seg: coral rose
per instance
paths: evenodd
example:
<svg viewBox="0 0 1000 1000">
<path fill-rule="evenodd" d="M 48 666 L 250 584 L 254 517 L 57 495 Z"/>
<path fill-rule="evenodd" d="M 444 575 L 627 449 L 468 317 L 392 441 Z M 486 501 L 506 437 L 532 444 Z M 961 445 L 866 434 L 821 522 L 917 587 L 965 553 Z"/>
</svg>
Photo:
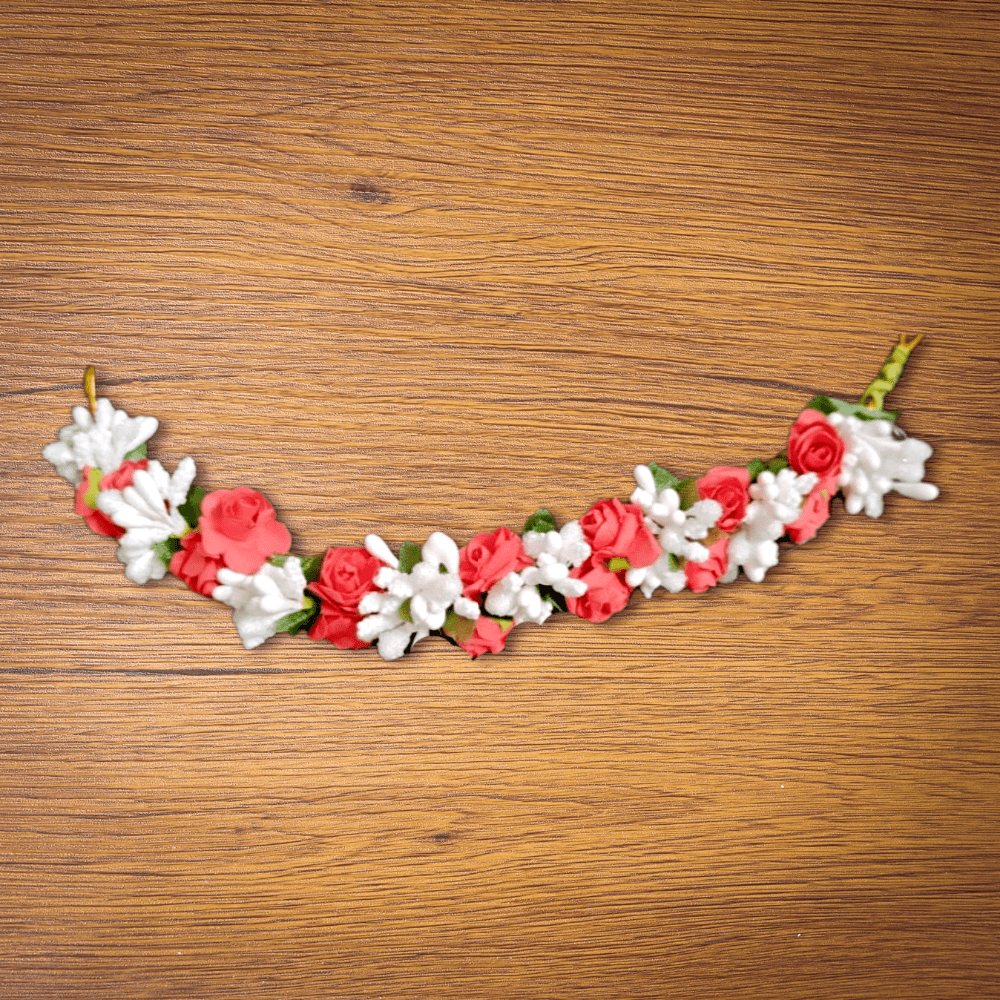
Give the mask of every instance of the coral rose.
<svg viewBox="0 0 1000 1000">
<path fill-rule="evenodd" d="M 227 568 L 243 574 L 255 574 L 271 554 L 288 552 L 291 545 L 291 536 L 286 527 L 278 522 L 273 507 L 260 493 L 246 487 L 241 487 L 234 490 L 219 490 L 206 494 L 202 501 L 199 526 L 205 551 L 208 555 L 221 558 Z"/>
<path fill-rule="evenodd" d="M 524 551 L 521 538 L 507 527 L 500 527 L 493 532 L 477 534 L 459 553 L 460 562 L 459 569 L 465 597 L 478 601 L 480 595 L 487 592 L 498 582 L 510 573 L 519 571 L 532 565 L 532 560 Z"/>
<path fill-rule="evenodd" d="M 580 597 L 566 597 L 567 609 L 577 616 L 593 622 L 602 622 L 624 608 L 627 604 L 632 592 L 625 579 L 625 572 L 613 573 L 594 555 L 571 572 L 569 577 L 582 580 L 587 584 L 588 590 Z"/>
<path fill-rule="evenodd" d="M 728 533 L 734 532 L 746 515 L 749 498 L 748 490 L 750 483 L 749 473 L 746 468 L 734 467 L 714 467 L 696 483 L 701 499 L 713 499 L 722 506 L 722 513 L 716 523 L 719 530 Z"/>
<path fill-rule="evenodd" d="M 684 570 L 690 590 L 696 593 L 701 593 L 716 585 L 720 577 L 724 575 L 728 567 L 728 548 L 730 539 L 726 537 L 719 540 L 709 547 L 709 556 L 705 561 L 700 563 L 689 561 L 685 563 Z"/>
<path fill-rule="evenodd" d="M 805 409 L 790 428 L 787 453 L 790 466 L 797 474 L 814 473 L 819 477 L 819 487 L 826 489 L 831 496 L 835 492 L 845 450 L 845 443 L 834 427 L 830 425 L 824 415 L 815 410 Z"/>
<path fill-rule="evenodd" d="M 596 502 L 578 522 L 591 549 L 593 559 L 606 561 L 615 558 L 625 558 L 631 568 L 639 568 L 651 565 L 661 556 L 662 550 L 655 538 L 646 526 L 642 509 L 636 504 L 624 504 L 616 498 Z"/>
<path fill-rule="evenodd" d="M 819 527 L 829 518 L 831 496 L 827 489 L 818 484 L 809 493 L 798 518 L 792 523 L 785 526 L 787 534 L 792 541 L 797 544 L 804 542 L 814 537 Z"/>
<path fill-rule="evenodd" d="M 96 533 L 120 539 L 125 533 L 125 529 L 115 524 L 103 512 L 92 507 L 88 501 L 87 494 L 91 492 L 90 484 L 91 472 L 100 472 L 85 465 L 82 470 L 82 478 L 77 490 L 76 497 L 75 511 L 86 519 L 89 527 Z M 97 491 L 111 489 L 122 490 L 132 485 L 135 471 L 148 469 L 148 462 L 145 458 L 139 461 L 125 461 L 114 471 L 101 477 Z M 96 500 L 96 491 L 92 494 Z"/>
<path fill-rule="evenodd" d="M 358 604 L 365 595 L 378 589 L 374 583 L 374 578 L 384 564 L 364 548 L 339 547 L 329 549 L 325 555 L 318 580 L 308 585 L 308 590 L 322 600 L 320 615 L 308 633 L 311 639 L 329 641 L 341 649 L 358 649 L 371 645 L 357 638 L 356 626 L 363 616 L 358 613 Z"/>
<path fill-rule="evenodd" d="M 217 570 L 225 565 L 221 558 L 210 556 L 204 549 L 201 532 L 193 531 L 183 536 L 180 541 L 181 547 L 171 558 L 169 566 L 170 572 L 182 580 L 190 589 L 210 598 L 214 589 L 218 585 Z"/>
<path fill-rule="evenodd" d="M 461 647 L 474 658 L 487 652 L 498 653 L 504 649 L 506 637 L 513 627 L 513 623 L 505 629 L 494 619 L 486 615 L 480 615 L 476 622 L 475 630 L 466 641 L 456 640 Z"/>
</svg>

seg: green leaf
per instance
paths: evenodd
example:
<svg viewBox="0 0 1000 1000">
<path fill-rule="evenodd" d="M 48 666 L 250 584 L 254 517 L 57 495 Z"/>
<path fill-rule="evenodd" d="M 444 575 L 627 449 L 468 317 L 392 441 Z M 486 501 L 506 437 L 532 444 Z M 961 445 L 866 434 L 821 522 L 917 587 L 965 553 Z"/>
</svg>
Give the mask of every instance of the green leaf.
<svg viewBox="0 0 1000 1000">
<path fill-rule="evenodd" d="M 139 461 L 147 457 L 147 446 L 146 441 L 139 445 L 139 446 L 125 454 L 124 459 L 126 461 Z"/>
<path fill-rule="evenodd" d="M 623 557 L 614 557 L 608 561 L 608 569 L 613 573 L 617 573 L 625 571 L 631 568 L 631 565 L 628 559 Z"/>
<path fill-rule="evenodd" d="M 429 632 L 429 635 L 439 637 L 444 639 L 453 646 L 458 646 L 456 640 L 439 628 Z"/>
<path fill-rule="evenodd" d="M 268 557 L 268 561 L 269 563 L 278 567 L 282 567 L 289 558 L 287 554 L 275 554 Z"/>
<path fill-rule="evenodd" d="M 680 482 L 676 488 L 680 498 L 680 508 L 683 510 L 689 509 L 692 505 L 701 499 L 696 482 L 695 478 L 688 478 Z"/>
<path fill-rule="evenodd" d="M 319 579 L 322 564 L 326 553 L 301 560 L 301 567 L 304 575 L 307 582 L 314 582 Z"/>
<path fill-rule="evenodd" d="M 285 616 L 277 622 L 275 628 L 276 632 L 286 632 L 294 636 L 301 630 L 311 628 L 320 612 L 320 603 L 307 593 L 303 598 L 303 608 Z"/>
<path fill-rule="evenodd" d="M 513 625 L 513 618 L 500 617 L 489 615 L 488 617 L 499 625 L 502 631 L 508 631 Z"/>
<path fill-rule="evenodd" d="M 402 543 L 399 554 L 399 572 L 404 573 L 409 573 L 417 563 L 422 562 L 422 550 L 420 546 L 415 543 L 409 541 Z"/>
<path fill-rule="evenodd" d="M 755 482 L 763 471 L 768 471 L 775 475 L 785 469 L 789 468 L 789 463 L 785 452 L 782 452 L 765 462 L 759 459 L 753 460 L 747 467 L 747 469 L 751 482 Z"/>
<path fill-rule="evenodd" d="M 201 507 L 202 501 L 207 492 L 199 486 L 193 484 L 184 503 L 178 506 L 177 510 L 192 529 L 197 530 L 201 513 Z"/>
<path fill-rule="evenodd" d="M 652 474 L 658 492 L 667 488 L 672 488 L 676 490 L 682 481 L 676 476 L 668 470 L 661 467 L 654 462 L 649 462 L 648 466 Z"/>
<path fill-rule="evenodd" d="M 871 410 L 859 403 L 851 403 L 841 400 L 817 394 L 805 407 L 810 408 L 827 415 L 834 412 L 839 412 L 847 415 L 851 415 L 863 420 L 873 420 L 880 419 L 895 421 L 899 411 Z"/>
<path fill-rule="evenodd" d="M 176 536 L 172 536 L 164 541 L 156 543 L 152 546 L 153 551 L 164 565 L 168 568 L 173 554 L 177 552 L 181 547 L 180 541 Z"/>
<path fill-rule="evenodd" d="M 540 509 L 526 520 L 523 530 L 543 533 L 556 530 L 556 524 L 553 516 L 547 509 Z"/>
<path fill-rule="evenodd" d="M 568 612 L 565 596 L 547 585 L 538 585 L 539 592 L 543 599 L 547 600 L 553 607 L 555 611 L 562 612 Z"/>
<path fill-rule="evenodd" d="M 441 631 L 454 638 L 458 642 L 465 642 L 469 640 L 475 631 L 476 621 L 458 615 L 454 610 L 449 609 Z"/>
<path fill-rule="evenodd" d="M 412 624 L 412 618 L 410 610 L 411 598 L 406 598 L 401 604 L 397 611 L 399 615 L 403 620 Z"/>
<path fill-rule="evenodd" d="M 673 553 L 669 553 L 669 556 L 668 560 L 671 571 L 676 572 L 683 568 L 683 563 L 677 555 Z"/>
</svg>

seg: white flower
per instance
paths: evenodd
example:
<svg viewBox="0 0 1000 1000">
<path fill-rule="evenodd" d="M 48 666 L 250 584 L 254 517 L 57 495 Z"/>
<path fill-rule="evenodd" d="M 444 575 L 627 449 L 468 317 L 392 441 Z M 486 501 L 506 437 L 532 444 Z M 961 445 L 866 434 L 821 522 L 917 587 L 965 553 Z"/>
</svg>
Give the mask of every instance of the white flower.
<svg viewBox="0 0 1000 1000">
<path fill-rule="evenodd" d="M 522 537 L 523 547 L 527 555 L 535 560 L 535 566 L 527 568 L 521 572 L 522 582 L 528 586 L 547 585 L 565 596 L 578 597 L 586 592 L 587 586 L 583 581 L 570 578 L 569 571 L 582 563 L 591 556 L 591 547 L 586 541 L 579 521 L 570 521 L 559 531 L 540 532 L 526 531 Z"/>
<path fill-rule="evenodd" d="M 306 582 L 298 556 L 288 556 L 280 567 L 267 561 L 254 575 L 243 574 L 221 567 L 216 574 L 221 585 L 215 587 L 212 593 L 213 598 L 232 607 L 234 624 L 246 649 L 254 648 L 276 633 L 276 624 L 284 617 L 303 608 L 305 604 L 304 593 Z"/>
<path fill-rule="evenodd" d="M 158 421 L 153 417 L 143 416 L 132 418 L 125 411 L 115 409 L 107 398 L 97 400 L 95 417 L 85 406 L 76 406 L 72 408 L 73 423 L 59 430 L 58 441 L 48 444 L 42 451 L 42 456 L 55 467 L 59 475 L 75 484 L 80 483 L 83 466 L 101 469 L 105 474 L 113 472 L 121 465 L 127 454 L 149 439 L 157 431 Z"/>
<path fill-rule="evenodd" d="M 127 529 L 120 541 L 115 557 L 126 565 L 125 576 L 142 585 L 150 579 L 162 579 L 167 569 L 152 547 L 170 537 L 186 534 L 188 526 L 177 508 L 184 503 L 196 472 L 194 460 L 184 457 L 171 477 L 157 460 L 149 461 L 148 470 L 135 470 L 132 485 L 122 490 L 103 490 L 97 494 L 96 506 L 117 525 Z"/>
<path fill-rule="evenodd" d="M 541 596 L 538 585 L 547 585 L 564 596 L 579 597 L 586 593 L 587 583 L 570 577 L 570 570 L 584 561 L 591 555 L 591 548 L 585 540 L 578 521 L 571 521 L 560 530 L 547 532 L 527 531 L 522 537 L 522 544 L 526 554 L 534 560 L 534 565 L 519 572 L 510 572 L 491 588 L 486 596 L 485 607 L 490 614 L 513 618 L 515 624 L 531 621 L 541 625 L 553 612 L 553 604 Z"/>
<path fill-rule="evenodd" d="M 474 620 L 480 616 L 478 603 L 462 596 L 458 548 L 454 541 L 441 532 L 433 532 L 421 550 L 422 559 L 407 574 L 398 570 L 398 560 L 391 558 L 397 564 L 384 566 L 376 576 L 374 582 L 383 591 L 368 593 L 359 604 L 359 612 L 366 616 L 357 626 L 357 635 L 362 641 L 371 642 L 377 639 L 379 652 L 386 661 L 400 658 L 411 643 L 418 641 L 443 625 L 450 610 L 463 617 Z M 365 541 L 366 549 L 387 563 L 384 553 L 388 548 L 378 536 L 368 535 Z M 408 620 L 400 614 L 400 608 L 408 601 Z"/>
<path fill-rule="evenodd" d="M 730 539 L 728 550 L 729 566 L 719 582 L 727 583 L 735 580 L 741 566 L 749 580 L 759 583 L 763 581 L 767 570 L 778 563 L 779 551 L 777 541 L 785 532 L 785 525 L 797 520 L 805 498 L 818 481 L 818 477 L 813 473 L 798 475 L 790 469 L 785 469 L 776 474 L 763 470 L 749 489 L 751 500 L 744 518 L 737 531 Z"/>
<path fill-rule="evenodd" d="M 928 501 L 937 498 L 939 491 L 935 485 L 922 482 L 925 473 L 924 464 L 933 452 L 932 446 L 921 440 L 907 437 L 896 438 L 903 431 L 889 421 L 880 419 L 868 421 L 838 413 L 832 413 L 826 417 L 846 444 L 839 484 L 845 496 L 845 509 L 850 514 L 857 514 L 863 509 L 868 516 L 878 518 L 884 510 L 883 496 L 892 490 L 910 498 Z"/>
<path fill-rule="evenodd" d="M 671 552 L 664 551 L 657 561 L 649 566 L 629 569 L 626 573 L 626 581 L 630 587 L 638 587 L 647 598 L 651 597 L 657 588 L 663 586 L 669 593 L 678 593 L 686 587 L 687 579 L 684 569 L 674 570 L 671 564 Z M 700 562 L 709 557 L 709 551 L 702 546 L 698 546 L 705 555 L 692 561 Z"/>
<path fill-rule="evenodd" d="M 660 558 L 650 566 L 630 569 L 625 576 L 629 586 L 639 587 L 648 599 L 660 585 L 672 593 L 678 593 L 686 584 L 686 575 L 683 570 L 673 570 L 671 556 L 695 562 L 704 562 L 709 556 L 709 550 L 695 540 L 705 538 L 722 513 L 722 506 L 715 500 L 699 500 L 686 511 L 680 509 L 680 498 L 675 489 L 667 487 L 657 492 L 654 478 L 648 466 L 639 465 L 633 470 L 637 486 L 630 499 L 643 510 L 647 527 L 657 537 L 662 550 Z"/>
<path fill-rule="evenodd" d="M 538 577 L 538 571 L 535 567 L 529 567 L 520 573 L 516 572 L 509 573 L 490 589 L 486 596 L 485 605 L 487 613 L 501 617 L 513 618 L 515 625 L 529 621 L 541 624 L 552 614 L 553 606 L 551 602 L 542 598 L 537 585 L 527 583 L 525 577 L 530 573 L 532 581 Z M 581 584 L 583 589 L 581 593 L 586 592 L 586 584 L 581 581 L 561 579 L 560 584 Z M 568 574 L 566 567 L 561 564 L 556 565 Z M 570 591 L 580 588 L 570 587 Z"/>
</svg>

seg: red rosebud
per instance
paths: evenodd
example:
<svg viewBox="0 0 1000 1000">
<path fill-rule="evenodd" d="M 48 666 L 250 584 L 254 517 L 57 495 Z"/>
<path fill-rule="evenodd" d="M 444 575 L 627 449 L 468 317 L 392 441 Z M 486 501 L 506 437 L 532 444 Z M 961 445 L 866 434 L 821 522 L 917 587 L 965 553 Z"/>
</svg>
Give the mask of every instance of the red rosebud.
<svg viewBox="0 0 1000 1000">
<path fill-rule="evenodd" d="M 808 495 L 799 517 L 792 523 L 785 526 L 789 538 L 796 544 L 804 542 L 814 537 L 819 527 L 829 518 L 830 504 L 830 492 L 819 483 Z"/>
<path fill-rule="evenodd" d="M 181 547 L 171 558 L 169 566 L 170 572 L 183 581 L 192 590 L 210 598 L 215 587 L 219 585 L 217 578 L 217 570 L 226 565 L 220 557 L 210 556 L 204 549 L 202 535 L 199 531 L 192 531 L 183 536 L 180 541 Z"/>
<path fill-rule="evenodd" d="M 241 487 L 234 490 L 218 490 L 207 494 L 202 501 L 199 526 L 205 551 L 208 555 L 221 558 L 226 567 L 240 573 L 254 574 L 271 554 L 287 552 L 291 545 L 291 537 L 287 528 L 276 520 L 276 513 L 268 501 L 259 493 L 246 487 Z"/>
<path fill-rule="evenodd" d="M 464 596 L 477 601 L 481 594 L 488 592 L 494 585 L 510 573 L 519 571 L 532 565 L 532 561 L 524 551 L 521 538 L 507 527 L 500 527 L 493 532 L 477 534 L 467 545 L 459 551 L 460 565 L 459 571 L 464 588 Z"/>
<path fill-rule="evenodd" d="M 486 615 L 480 615 L 476 622 L 476 627 L 470 638 L 464 641 L 457 640 L 460 646 L 474 658 L 487 652 L 498 653 L 504 649 L 506 637 L 512 629 L 513 624 L 504 629 L 492 618 Z"/>
<path fill-rule="evenodd" d="M 701 499 L 713 499 L 722 506 L 722 513 L 716 523 L 720 531 L 729 533 L 734 532 L 746 515 L 749 498 L 748 490 L 750 483 L 749 474 L 746 468 L 736 467 L 714 467 L 696 483 Z"/>
<path fill-rule="evenodd" d="M 572 613 L 591 622 L 602 622 L 623 609 L 627 604 L 633 589 L 625 581 L 625 572 L 613 573 L 594 555 L 578 566 L 569 574 L 571 578 L 580 579 L 587 583 L 588 589 L 580 598 L 566 597 L 567 609 Z"/>
<path fill-rule="evenodd" d="M 841 469 L 845 448 L 844 441 L 837 432 L 827 421 L 824 415 L 815 410 L 806 409 L 799 416 L 790 430 L 787 450 L 790 467 L 798 474 L 815 473 L 819 479 L 819 486 L 826 489 L 830 495 L 836 492 L 838 479 Z"/>
<path fill-rule="evenodd" d="M 127 530 L 115 524 L 103 512 L 92 507 L 87 503 L 86 496 L 90 488 L 91 467 L 85 466 L 82 471 L 82 480 L 77 490 L 75 511 L 86 519 L 89 527 L 96 533 L 115 538 L 121 538 Z M 103 476 L 99 484 L 99 490 L 115 489 L 122 490 L 133 484 L 134 472 L 138 469 L 148 469 L 148 459 L 142 459 L 138 462 L 125 461 L 114 471 Z"/>
<path fill-rule="evenodd" d="M 579 521 L 580 526 L 596 560 L 606 561 L 615 558 L 627 559 L 631 568 L 640 568 L 653 564 L 663 553 L 657 541 L 646 526 L 641 508 L 634 504 L 624 504 L 616 498 L 596 502 Z"/>
<path fill-rule="evenodd" d="M 323 602 L 319 616 L 307 635 L 312 640 L 327 640 L 340 649 L 357 649 L 369 647 L 370 643 L 361 641 L 356 634 L 357 624 L 363 619 L 362 615 L 346 611 L 334 604 Z"/>
<path fill-rule="evenodd" d="M 689 588 L 696 593 L 701 593 L 716 585 L 720 577 L 724 575 L 728 567 L 728 547 L 730 539 L 726 537 L 719 540 L 709 547 L 709 557 L 703 562 L 699 563 L 690 561 L 686 562 L 684 568 Z"/>
</svg>

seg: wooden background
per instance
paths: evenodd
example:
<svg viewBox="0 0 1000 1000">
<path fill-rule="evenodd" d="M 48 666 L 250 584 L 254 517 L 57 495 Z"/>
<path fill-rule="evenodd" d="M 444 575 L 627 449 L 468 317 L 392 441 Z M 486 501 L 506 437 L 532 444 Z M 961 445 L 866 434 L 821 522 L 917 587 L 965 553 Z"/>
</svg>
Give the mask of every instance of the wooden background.
<svg viewBox="0 0 1000 1000">
<path fill-rule="evenodd" d="M 1000 996 L 998 557 L 998 11 L 994 2 L 901 4 L 126 3 L 5 1 L 0 12 L 0 314 L 2 329 L 0 788 L 0 995 L 6 998 L 647 997 L 943 998 Z M 71 490 L 38 455 L 67 419 L 87 363 L 114 404 L 162 420 L 151 451 L 169 466 L 191 453 L 206 488 L 252 485 L 271 497 L 304 555 L 378 531 L 395 544 L 442 528 L 460 542 L 548 505 L 562 522 L 603 497 L 630 494 L 631 466 L 651 458 L 685 475 L 774 453 L 812 392 L 857 397 L 901 331 L 927 334 L 895 395 L 904 427 L 936 447 L 928 472 L 943 494 L 930 506 L 892 496 L 880 521 L 836 511 L 819 538 L 790 553 L 765 582 L 644 601 L 600 627 L 565 616 L 514 632 L 506 654 L 473 661 L 436 639 L 397 663 L 282 636 L 246 654 L 225 610 L 169 579 L 140 588 L 125 581 L 112 547 L 73 515 Z"/>
</svg>

